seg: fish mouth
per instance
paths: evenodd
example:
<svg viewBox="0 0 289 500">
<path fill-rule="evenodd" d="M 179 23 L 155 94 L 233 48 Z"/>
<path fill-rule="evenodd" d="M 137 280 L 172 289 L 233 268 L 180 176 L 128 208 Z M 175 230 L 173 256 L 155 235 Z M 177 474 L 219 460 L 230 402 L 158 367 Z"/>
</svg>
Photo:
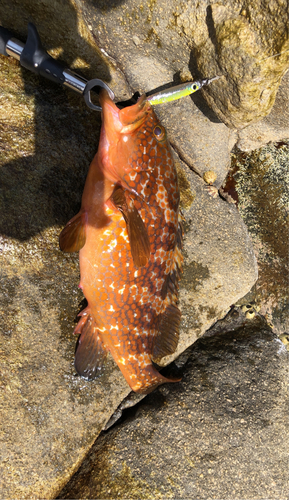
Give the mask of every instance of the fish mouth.
<svg viewBox="0 0 289 500">
<path fill-rule="evenodd" d="M 136 104 L 120 109 L 115 104 L 110 97 L 107 91 L 104 88 L 100 93 L 99 98 L 103 113 L 103 120 L 106 126 L 112 126 L 113 124 L 115 130 L 122 134 L 132 133 L 144 122 L 151 108 L 151 106 L 147 100 L 144 93 L 138 100 Z"/>
</svg>

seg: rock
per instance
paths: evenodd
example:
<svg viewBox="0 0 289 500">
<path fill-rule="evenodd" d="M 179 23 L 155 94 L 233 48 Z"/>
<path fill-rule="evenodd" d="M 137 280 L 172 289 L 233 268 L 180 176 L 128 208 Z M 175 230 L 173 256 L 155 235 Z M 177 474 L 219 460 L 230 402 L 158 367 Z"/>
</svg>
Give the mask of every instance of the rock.
<svg viewBox="0 0 289 500">
<path fill-rule="evenodd" d="M 3 461 L 1 471 L 2 495 L 7 498 L 53 498 L 79 465 L 91 444 L 129 390 L 117 367 L 109 360 L 104 378 L 91 383 L 76 377 L 73 365 L 75 339 L 72 335 L 75 317 L 81 306 L 82 295 L 78 288 L 79 276 L 78 257 L 62 254 L 58 248 L 58 235 L 63 226 L 78 210 L 87 169 L 97 147 L 97 137 L 100 125 L 99 115 L 87 109 L 81 97 L 57 86 L 20 68 L 19 63 L 11 58 L 1 57 L 1 116 L 2 130 L 0 163 L 1 248 L 2 326 L 1 369 L 3 377 L 1 407 Z M 236 209 L 219 199 L 210 197 L 200 176 L 209 170 L 216 171 L 218 188 L 226 174 L 232 134 L 198 99 L 193 102 L 188 98 L 187 102 L 194 111 L 193 122 L 183 104 L 175 103 L 174 112 L 184 111 L 186 127 L 194 125 L 190 136 L 187 131 L 183 142 L 177 116 L 169 134 L 177 136 L 174 146 L 199 173 L 192 173 L 177 156 L 186 229 L 184 282 L 181 291 L 181 306 L 183 310 L 183 330 L 178 354 L 228 311 L 230 305 L 249 290 L 257 277 L 256 265 L 247 231 Z M 45 46 L 53 56 L 58 57 L 88 78 L 97 77 L 107 80 L 120 100 L 130 97 L 134 90 L 146 90 L 157 82 L 146 80 L 146 65 L 151 58 L 156 67 L 154 78 L 161 84 L 173 79 L 176 69 L 184 66 L 189 54 L 178 38 L 172 52 L 181 54 L 172 67 L 159 57 L 155 32 L 150 32 L 148 42 L 134 27 L 138 42 L 129 35 L 118 38 L 119 51 L 117 63 L 108 45 L 95 45 L 103 35 L 101 26 L 99 35 L 94 29 L 96 18 L 91 16 L 86 25 L 76 7 L 85 15 L 88 4 L 62 3 L 55 24 L 55 3 L 45 0 L 37 4 L 1 1 L 0 23 L 13 31 L 22 40 L 26 39 L 28 20 L 35 23 Z M 120 8 L 126 11 L 127 5 L 101 13 L 101 23 Z M 199 147 L 196 157 L 189 143 L 191 136 Z M 133 43 L 133 50 L 122 51 L 124 41 Z M 134 67 L 135 57 L 143 58 L 142 66 Z M 208 110 L 209 120 L 204 118 L 199 108 Z M 168 54 L 171 34 L 166 32 Z M 143 47 L 154 46 L 154 53 Z M 142 88 L 140 82 L 143 77 L 146 88 Z M 196 135 L 198 120 L 200 135 Z M 148 9 L 154 10 L 154 3 Z"/>
<path fill-rule="evenodd" d="M 194 170 L 201 177 L 209 171 L 213 172 L 217 178 L 214 182 L 216 187 L 220 187 L 227 174 L 230 164 L 230 154 L 236 139 L 235 133 L 231 131 L 223 124 L 217 120 L 214 114 L 206 104 L 200 92 L 194 95 L 194 101 L 187 101 L 185 98 L 177 102 L 164 104 L 160 107 L 156 107 L 156 111 L 158 115 L 168 132 L 168 136 L 171 144 L 182 160 Z"/>
<path fill-rule="evenodd" d="M 183 370 L 183 379 L 179 384 L 163 386 L 147 397 L 128 415 L 126 420 L 98 438 L 90 453 L 76 474 L 57 498 L 92 498 L 96 499 L 135 498 L 157 499 L 168 498 L 214 498 L 228 500 L 233 498 L 245 500 L 253 498 L 257 500 L 285 498 L 288 488 L 287 454 L 288 450 L 288 354 L 285 348 L 259 316 L 252 321 L 245 321 L 243 316 L 243 325 L 237 329 L 198 340 L 189 351 L 189 358 Z"/>
<path fill-rule="evenodd" d="M 117 61 L 134 90 L 147 91 L 167 83 L 171 80 L 177 81 L 178 75 L 188 73 L 187 68 L 195 78 L 204 78 L 222 74 L 223 78 L 213 83 L 204 89 L 203 93 L 210 107 L 222 122 L 230 127 L 240 129 L 266 116 L 272 108 L 281 79 L 289 67 L 287 5 L 285 0 L 272 0 L 265 8 L 261 0 L 250 0 L 242 7 L 239 1 L 226 0 L 221 3 L 212 3 L 191 1 L 184 3 L 178 1 L 166 2 L 165 9 L 160 1 L 141 4 L 141 8 L 133 0 L 114 5 L 112 9 L 106 1 L 95 4 L 82 2 L 78 0 L 77 4 L 85 22 L 91 26 L 91 30 L 99 45 Z M 186 136 L 190 133 L 191 121 L 184 128 Z M 136 46 L 134 41 L 135 35 L 141 42 Z"/>
<path fill-rule="evenodd" d="M 270 142 L 280 142 L 289 138 L 289 73 L 288 70 L 286 74 L 283 78 L 277 93 L 275 102 L 271 111 L 263 120 L 247 127 L 242 130 L 238 131 L 238 136 L 237 147 L 243 151 L 249 151 L 260 148 Z"/>
<path fill-rule="evenodd" d="M 203 93 L 209 105 L 220 119 L 230 127 L 240 129 L 252 122 L 256 122 L 268 114 L 273 106 L 276 94 L 282 77 L 288 69 L 289 60 L 288 43 L 288 17 L 286 13 L 287 7 L 286 2 L 274 0 L 264 7 L 261 0 L 246 2 L 246 7 L 240 8 L 239 2 L 212 3 L 206 9 L 207 36 L 203 37 L 196 45 L 193 52 L 196 58 L 196 64 L 200 74 L 213 74 L 224 75 L 223 79 L 218 81 L 215 86 L 208 86 Z M 194 42 L 194 34 L 188 34 L 191 38 L 192 45 Z M 187 15 L 186 11 L 181 14 L 186 19 Z M 191 9 L 190 2 L 187 9 Z"/>
<path fill-rule="evenodd" d="M 129 390 L 117 367 L 110 361 L 104 378 L 91 383 L 76 377 L 73 365 L 75 339 L 72 334 L 75 319 L 82 296 L 77 287 L 79 279 L 78 256 L 62 254 L 58 248 L 58 235 L 65 222 L 78 211 L 87 168 L 96 150 L 96 133 L 99 129 L 99 116 L 89 111 L 81 102 L 62 89 L 48 84 L 40 85 L 36 76 L 27 73 L 23 84 L 19 65 L 11 60 L 1 57 L 2 93 L 1 115 L 5 125 L 2 137 L 1 172 L 1 237 L 2 339 L 1 360 L 2 382 L 1 417 L 3 437 L 2 448 L 4 455 L 1 472 L 3 496 L 9 498 L 34 496 L 52 498 L 76 469 L 95 438 Z M 246 231 L 236 210 L 220 200 L 212 200 L 203 187 L 205 183 L 178 161 L 182 195 L 182 205 L 187 218 L 187 272 L 182 292 L 184 307 L 184 337 L 179 349 L 183 349 L 228 309 L 230 303 L 249 289 L 256 278 L 255 266 Z M 209 302 L 215 294 L 214 288 L 221 285 L 215 274 L 222 271 L 214 261 L 218 257 L 220 244 L 217 234 L 204 235 L 203 252 L 198 254 L 197 247 L 203 231 L 211 231 L 217 224 L 222 230 L 222 237 L 231 218 L 238 227 L 234 229 L 232 253 L 227 248 L 227 259 L 234 258 L 236 264 L 225 263 L 237 283 L 233 285 L 231 275 L 210 309 Z M 239 244 L 247 272 L 240 262 L 241 279 L 236 277 L 238 258 L 235 254 Z M 200 228 L 189 228 L 191 218 L 202 221 Z M 189 301 L 194 294 L 196 298 L 192 317 Z M 210 253 L 208 267 L 203 255 L 206 251 Z"/>
<path fill-rule="evenodd" d="M 289 331 L 288 312 L 288 268 L 289 264 L 288 257 L 288 208 L 289 186 L 288 166 L 289 156 L 289 139 L 282 142 L 268 145 L 249 154 L 237 152 L 234 160 L 231 183 L 234 181 L 234 190 L 238 198 L 238 208 L 251 236 L 258 262 L 259 276 L 254 292 L 254 300 L 258 305 L 261 312 L 278 335 Z"/>
<path fill-rule="evenodd" d="M 180 306 L 182 313 L 181 334 L 177 351 L 173 356 L 165 358 L 163 363 L 167 364 L 199 337 L 214 323 L 225 315 L 233 304 L 250 291 L 257 278 L 258 272 L 252 245 L 246 228 L 235 206 L 225 202 L 219 196 L 216 200 L 207 191 L 205 182 L 192 172 L 175 155 L 175 161 L 178 172 L 181 194 L 181 207 L 184 218 L 184 271 L 180 286 Z"/>
<path fill-rule="evenodd" d="M 26 72 L 23 82 L 18 62 L 0 57 L 1 87 L 1 113 L 0 196 L 1 215 L 0 227 L 1 347 L 0 351 L 1 379 L 0 385 L 1 443 L 0 489 L 2 498 L 53 498 L 81 462 L 85 454 L 115 409 L 129 391 L 111 359 L 103 379 L 90 383 L 76 376 L 73 361 L 76 340 L 72 333 L 75 325 L 74 321 L 83 297 L 77 287 L 79 279 L 78 255 L 68 256 L 59 252 L 58 235 L 65 222 L 78 210 L 87 169 L 96 149 L 100 122 L 99 115 L 89 111 L 76 95 L 75 101 L 63 90 L 50 84 L 41 86 L 37 77 Z"/>
<path fill-rule="evenodd" d="M 170 34 L 167 30 L 159 34 L 162 40 L 160 45 L 156 42 L 155 31 L 148 30 L 147 26 L 136 17 L 131 17 L 132 8 L 128 3 L 107 12 L 105 26 L 103 24 L 99 7 L 81 3 L 80 9 L 86 22 L 93 17 L 91 30 L 102 48 L 118 61 L 130 84 L 132 91 L 147 92 L 174 81 L 177 69 L 181 69 L 181 63 L 188 60 L 188 48 L 185 44 L 181 45 L 179 35 L 174 37 L 173 46 Z M 173 103 L 156 106 L 156 112 L 167 130 L 169 139 L 174 148 L 186 163 L 201 176 L 208 170 L 214 170 L 218 177 L 216 184 L 219 188 L 226 175 L 229 167 L 231 150 L 236 141 L 236 134 L 225 126 L 208 106 L 199 91 L 192 96 Z M 143 41 L 136 47 L 130 35 L 134 32 L 138 34 L 138 38 Z M 145 18 L 148 14 L 146 5 L 140 15 Z M 178 66 L 171 63 L 172 58 L 177 58 Z M 129 20 L 129 30 L 126 26 L 126 16 Z M 126 98 L 120 94 L 119 99 Z M 116 38 L 120 42 L 115 44 Z M 153 23 L 152 18 L 148 23 Z"/>
</svg>

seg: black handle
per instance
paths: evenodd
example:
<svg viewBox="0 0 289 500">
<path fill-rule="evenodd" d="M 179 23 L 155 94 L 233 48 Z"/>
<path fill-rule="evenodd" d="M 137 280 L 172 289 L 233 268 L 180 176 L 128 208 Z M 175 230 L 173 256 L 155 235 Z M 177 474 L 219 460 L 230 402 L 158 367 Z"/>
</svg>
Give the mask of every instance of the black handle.
<svg viewBox="0 0 289 500">
<path fill-rule="evenodd" d="M 19 60 L 21 65 L 25 68 L 54 82 L 59 83 L 83 95 L 86 103 L 89 108 L 94 110 L 101 111 L 101 107 L 93 104 L 91 100 L 90 92 L 94 89 L 99 93 L 99 88 L 105 88 L 108 92 L 111 98 L 114 99 L 114 94 L 110 88 L 101 80 L 95 79 L 88 81 L 84 78 L 68 68 L 58 61 L 54 59 L 47 53 L 42 44 L 37 30 L 33 23 L 28 23 L 28 31 L 27 40 L 25 44 L 15 39 L 12 32 L 0 26 L 0 53 L 7 56 L 12 56 Z"/>
<path fill-rule="evenodd" d="M 20 57 L 20 62 L 22 66 L 31 71 L 49 79 L 56 83 L 64 84 L 65 79 L 63 73 L 65 66 L 55 60 L 47 53 L 42 45 L 37 29 L 32 23 L 28 23 L 28 33 L 27 40 Z"/>
<path fill-rule="evenodd" d="M 6 47 L 7 43 L 13 36 L 12 32 L 11 32 L 5 28 L 4 29 L 1 25 L 0 27 L 0 53 L 3 55 L 8 56 L 8 54 L 6 51 Z"/>
</svg>

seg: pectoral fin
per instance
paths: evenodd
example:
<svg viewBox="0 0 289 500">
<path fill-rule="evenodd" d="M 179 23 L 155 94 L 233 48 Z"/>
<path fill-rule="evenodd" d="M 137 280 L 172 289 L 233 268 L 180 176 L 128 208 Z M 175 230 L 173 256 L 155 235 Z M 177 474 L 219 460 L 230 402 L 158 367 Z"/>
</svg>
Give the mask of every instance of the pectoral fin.
<svg viewBox="0 0 289 500">
<path fill-rule="evenodd" d="M 80 250 L 84 246 L 86 239 L 85 229 L 86 217 L 86 211 L 82 210 L 68 222 L 60 234 L 59 241 L 60 249 L 65 252 L 75 252 Z"/>
<path fill-rule="evenodd" d="M 119 209 L 123 216 L 126 223 L 130 244 L 132 257 L 136 268 L 142 267 L 146 265 L 150 257 L 150 245 L 148 233 L 141 217 L 134 205 L 133 201 L 125 191 L 121 188 L 117 188 L 112 195 L 111 199 L 116 207 Z"/>
</svg>

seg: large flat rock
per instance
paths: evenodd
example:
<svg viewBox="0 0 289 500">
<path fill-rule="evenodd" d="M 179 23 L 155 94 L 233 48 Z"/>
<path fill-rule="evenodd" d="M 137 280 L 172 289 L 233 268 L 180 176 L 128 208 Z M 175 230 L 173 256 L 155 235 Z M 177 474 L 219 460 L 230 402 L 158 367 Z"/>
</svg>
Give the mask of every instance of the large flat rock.
<svg viewBox="0 0 289 500">
<path fill-rule="evenodd" d="M 172 386 L 164 386 L 141 402 L 127 417 L 125 421 L 102 435 L 96 442 L 91 452 L 77 473 L 57 498 L 100 499 L 130 498 L 135 499 L 164 499 L 187 498 L 232 500 L 265 500 L 278 500 L 287 498 L 289 484 L 288 463 L 288 354 L 283 344 L 270 330 L 261 318 L 256 318 L 251 322 L 242 319 L 243 325 L 235 330 L 201 339 L 191 348 L 181 382 Z"/>
</svg>

